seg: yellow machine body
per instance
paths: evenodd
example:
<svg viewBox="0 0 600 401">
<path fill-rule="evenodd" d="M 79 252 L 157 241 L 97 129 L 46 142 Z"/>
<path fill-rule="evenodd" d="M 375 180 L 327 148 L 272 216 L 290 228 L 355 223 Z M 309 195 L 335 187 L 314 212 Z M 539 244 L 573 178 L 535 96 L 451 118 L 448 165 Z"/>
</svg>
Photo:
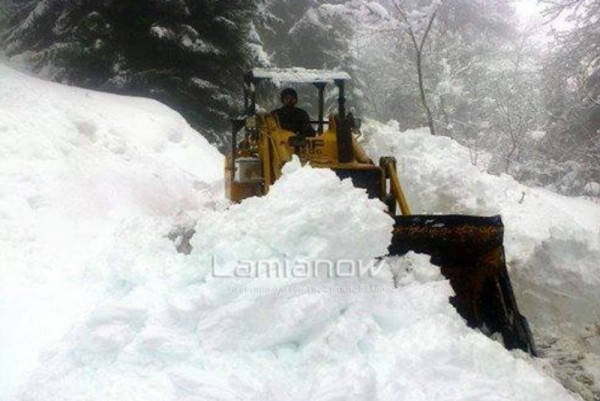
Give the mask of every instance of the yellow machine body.
<svg viewBox="0 0 600 401">
<path fill-rule="evenodd" d="M 413 215 L 406 200 L 396 169 L 396 160 L 392 157 L 382 157 L 375 165 L 357 141 L 359 132 L 353 118 L 345 115 L 343 82 L 337 78 L 334 82 L 339 88 L 339 113 L 330 115 L 327 122 L 322 118 L 324 84 L 320 81 L 308 81 L 319 88 L 320 106 L 319 130 L 317 136 L 305 138 L 281 128 L 275 113 L 257 113 L 254 106 L 242 119 L 233 120 L 232 150 L 225 159 L 225 177 L 226 195 L 232 202 L 240 202 L 249 197 L 266 195 L 271 187 L 281 176 L 283 167 L 295 154 L 303 163 L 309 163 L 312 167 L 333 169 L 340 178 L 350 178 L 355 186 L 364 189 L 370 197 L 379 199 L 387 205 L 389 213 L 395 221 L 391 243 L 388 248 L 389 255 L 402 255 L 410 251 L 431 255 L 431 263 L 441 267 L 442 272 L 449 280 L 456 294 L 450 300 L 469 325 L 491 333 L 500 333 L 508 349 L 518 348 L 535 355 L 535 346 L 526 320 L 519 312 L 504 260 L 503 237 L 504 228 L 500 216 L 430 215 Z M 246 83 L 253 88 L 261 81 L 277 77 L 295 77 L 295 71 L 280 70 L 274 73 L 269 70 L 262 70 L 247 76 Z M 316 79 L 328 75 L 330 71 L 315 71 L 312 76 Z M 238 138 L 236 133 L 244 131 L 244 138 Z M 246 95 L 246 104 L 254 105 L 254 99 L 251 104 Z"/>
<path fill-rule="evenodd" d="M 370 193 L 384 201 L 387 185 L 390 189 L 403 214 L 409 215 L 410 211 L 393 165 L 375 165 L 358 142 L 356 133 L 352 133 L 351 143 L 353 158 L 350 162 L 339 163 L 338 151 L 336 115 L 330 115 L 326 131 L 314 137 L 306 137 L 301 146 L 294 146 L 291 140 L 296 137 L 293 132 L 282 129 L 273 113 L 259 113 L 255 116 L 246 118 L 245 125 L 249 133 L 234 153 L 227 156 L 225 162 L 225 184 L 227 197 L 234 202 L 239 202 L 248 197 L 265 195 L 271 186 L 281 175 L 282 168 L 294 155 L 298 156 L 302 164 L 310 163 L 311 167 L 332 169 L 336 171 L 369 175 Z"/>
</svg>

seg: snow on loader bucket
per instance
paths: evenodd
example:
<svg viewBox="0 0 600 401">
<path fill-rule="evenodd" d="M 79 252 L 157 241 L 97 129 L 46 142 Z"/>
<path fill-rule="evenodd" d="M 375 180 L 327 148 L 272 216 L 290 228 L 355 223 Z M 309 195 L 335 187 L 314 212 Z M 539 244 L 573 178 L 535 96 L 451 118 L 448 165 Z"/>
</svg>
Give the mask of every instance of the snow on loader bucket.
<svg viewBox="0 0 600 401">
<path fill-rule="evenodd" d="M 471 327 L 478 328 L 488 335 L 500 333 L 507 349 L 518 348 L 535 356 L 535 346 L 526 320 L 519 312 L 505 264 L 503 245 L 503 225 L 499 216 L 485 217 L 458 215 L 413 215 L 405 198 L 396 169 L 396 160 L 392 157 L 382 157 L 377 165 L 368 156 L 358 141 L 360 122 L 346 114 L 344 88 L 349 76 L 345 72 L 296 69 L 254 69 L 245 75 L 244 96 L 245 111 L 243 117 L 232 120 L 232 148 L 225 161 L 225 184 L 227 197 L 235 202 L 254 196 L 266 195 L 271 185 L 280 177 L 282 167 L 294 155 L 312 166 L 332 169 L 341 179 L 350 178 L 355 186 L 365 189 L 370 197 L 379 199 L 387 205 L 389 214 L 395 219 L 393 236 L 388 255 L 401 255 L 411 251 L 430 255 L 432 264 L 439 266 L 456 293 L 450 301 Z M 318 119 L 310 122 L 319 128 L 313 136 L 284 129 L 277 113 L 257 112 L 256 89 L 262 81 L 302 83 L 312 84 L 318 91 Z M 338 112 L 324 119 L 324 92 L 328 83 L 334 83 L 338 92 Z M 241 131 L 244 137 L 237 138 Z M 395 211 L 399 206 L 400 214 Z"/>
</svg>

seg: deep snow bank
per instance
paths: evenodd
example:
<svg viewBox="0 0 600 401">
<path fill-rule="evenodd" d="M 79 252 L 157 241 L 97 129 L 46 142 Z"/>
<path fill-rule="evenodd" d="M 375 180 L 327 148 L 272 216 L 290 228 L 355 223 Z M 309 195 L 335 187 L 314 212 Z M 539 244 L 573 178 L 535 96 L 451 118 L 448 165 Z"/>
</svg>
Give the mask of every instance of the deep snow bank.
<svg viewBox="0 0 600 401">
<path fill-rule="evenodd" d="M 589 373 L 600 384 L 600 205 L 582 198 L 568 198 L 543 189 L 530 188 L 520 184 L 508 175 L 494 176 L 487 174 L 482 167 L 471 165 L 472 155 L 469 150 L 447 137 L 432 137 L 426 129 L 400 132 L 396 123 L 385 125 L 370 121 L 365 126 L 366 145 L 372 156 L 393 155 L 398 158 L 400 175 L 411 207 L 418 213 L 459 213 L 485 215 L 501 214 L 505 225 L 505 243 L 507 262 L 520 307 L 531 323 L 538 338 L 546 342 L 565 337 L 572 352 L 586 359 L 583 363 L 589 365 Z M 582 376 L 582 381 L 589 380 Z"/>
<path fill-rule="evenodd" d="M 122 97 L 67 87 L 31 78 L 0 66 L 0 234 L 0 239 L 7 245 L 2 248 L 3 272 L 15 271 L 14 265 L 22 262 L 24 253 L 35 259 L 40 275 L 46 265 L 72 264 L 80 239 L 87 240 L 113 227 L 115 221 L 142 216 L 168 216 L 179 210 L 193 210 L 198 208 L 201 192 L 206 182 L 220 178 L 222 156 L 186 124 L 183 118 L 158 102 L 147 99 Z M 22 246 L 31 245 L 31 252 L 24 252 Z M 34 242 L 44 249 L 35 249 Z M 28 271 L 34 263 L 30 261 Z"/>
<path fill-rule="evenodd" d="M 36 365 L 40 347 L 61 337 L 77 317 L 92 307 L 103 292 L 106 282 L 98 278 L 104 274 L 114 276 L 122 275 L 125 286 L 131 260 L 142 256 L 129 250 L 141 238 L 154 241 L 156 246 L 172 246 L 166 239 L 160 244 L 177 219 L 197 213 L 203 203 L 211 200 L 210 183 L 221 176 L 222 156 L 186 124 L 183 118 L 168 108 L 152 100 L 122 97 L 62 86 L 32 78 L 0 65 L 0 399 L 4 399 L 24 378 L 27 371 Z M 138 236 L 145 231 L 154 232 L 155 238 Z"/>
<path fill-rule="evenodd" d="M 397 157 L 399 171 L 409 202 L 415 213 L 458 213 L 484 215 L 501 214 L 505 225 L 505 243 L 508 265 L 521 291 L 521 300 L 530 320 L 539 325 L 556 324 L 566 320 L 582 325 L 600 323 L 600 205 L 581 198 L 568 198 L 543 189 L 536 189 L 523 186 L 507 175 L 493 176 L 472 165 L 469 150 L 447 137 L 431 137 L 426 129 L 400 132 L 396 124 L 385 125 L 370 121 L 365 128 L 368 150 L 376 156 L 391 154 Z"/>
<path fill-rule="evenodd" d="M 100 306 L 53 350 L 46 353 L 43 363 L 20 394 L 19 399 L 154 400 L 396 400 L 400 399 L 447 400 L 473 399 L 482 400 L 572 400 L 563 388 L 483 335 L 469 329 L 448 302 L 451 286 L 425 258 L 415 255 L 390 261 L 389 265 L 364 277 L 348 276 L 348 264 L 339 270 L 318 269 L 319 273 L 302 274 L 306 265 L 316 261 L 368 260 L 385 252 L 393 222 L 382 210 L 382 205 L 345 181 L 341 183 L 332 171 L 290 164 L 267 197 L 251 199 L 227 210 L 207 212 L 198 223 L 191 256 L 183 257 L 160 251 L 152 264 L 157 270 L 172 257 L 180 265 L 162 274 L 150 274 L 125 294 Z M 262 269 L 255 263 L 269 261 Z M 394 289 L 393 270 L 399 287 Z"/>
</svg>

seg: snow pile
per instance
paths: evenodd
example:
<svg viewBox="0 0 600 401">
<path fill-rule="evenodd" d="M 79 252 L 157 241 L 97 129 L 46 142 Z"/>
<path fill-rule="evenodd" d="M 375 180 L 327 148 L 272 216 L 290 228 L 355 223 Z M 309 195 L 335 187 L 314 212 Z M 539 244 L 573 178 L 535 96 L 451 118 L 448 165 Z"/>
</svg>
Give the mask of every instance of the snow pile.
<svg viewBox="0 0 600 401">
<path fill-rule="evenodd" d="M 376 157 L 390 154 L 397 157 L 400 176 L 410 205 L 414 213 L 458 213 L 482 215 L 501 214 L 505 225 L 505 244 L 508 263 L 519 286 L 523 288 L 522 300 L 532 308 L 529 317 L 535 323 L 559 323 L 567 317 L 572 321 L 583 325 L 600 322 L 600 213 L 600 206 L 581 198 L 568 198 L 543 189 L 534 189 L 521 185 L 508 175 L 494 176 L 485 173 L 481 168 L 471 165 L 469 150 L 447 137 L 432 137 L 425 128 L 400 133 L 395 122 L 388 125 L 370 122 L 365 129 L 369 138 L 367 148 Z M 531 285 L 538 287 L 531 292 Z"/>
<path fill-rule="evenodd" d="M 284 258 L 294 257 L 314 260 L 323 258 L 359 260 L 365 263 L 376 257 L 386 254 L 391 238 L 393 219 L 384 213 L 384 205 L 379 201 L 367 198 L 362 190 L 354 188 L 350 179 L 340 182 L 331 171 L 323 169 L 300 168 L 299 160 L 284 166 L 284 175 L 266 198 L 252 198 L 223 212 L 216 221 L 207 220 L 201 221 L 198 228 L 204 235 L 193 239 L 192 243 L 196 248 L 207 249 L 220 254 L 221 247 L 225 248 L 223 257 L 235 259 L 275 257 Z M 370 238 L 366 242 L 363 237 Z"/>
<path fill-rule="evenodd" d="M 0 399 L 4 398 L 36 363 L 40 347 L 60 338 L 77 317 L 89 310 L 102 295 L 106 283 L 100 279 L 93 281 L 87 274 L 126 275 L 130 260 L 141 256 L 132 247 L 146 229 L 156 233 L 155 243 L 163 241 L 172 249 L 172 244 L 160 235 L 167 235 L 177 221 L 198 213 L 203 203 L 212 201 L 211 182 L 221 177 L 222 157 L 176 113 L 155 101 L 115 96 L 63 86 L 31 78 L 0 65 L 0 323 Z M 96 261 L 108 249 L 114 249 L 101 268 Z"/>
<path fill-rule="evenodd" d="M 0 239 L 6 245 L 3 249 L 3 273 L 19 271 L 16 267 L 23 263 L 23 255 L 28 255 L 27 270 L 36 269 L 35 275 L 42 274 L 49 264 L 77 267 L 79 258 L 86 258 L 90 249 L 80 246 L 80 240 L 87 242 L 90 237 L 99 237 L 114 228 L 114 222 L 134 217 L 171 215 L 175 210 L 196 210 L 199 206 L 204 182 L 221 177 L 222 156 L 188 126 L 183 118 L 157 102 L 149 100 L 120 97 L 70 88 L 29 78 L 0 66 L 0 230 Z"/>
<path fill-rule="evenodd" d="M 333 273 L 303 274 L 294 262 L 368 260 L 385 252 L 393 221 L 382 211 L 382 205 L 326 169 L 300 168 L 297 162 L 290 165 L 267 197 L 251 199 L 228 210 L 205 213 L 197 228 L 190 257 L 172 256 L 180 266 L 171 263 L 168 272 L 161 268 L 170 258 L 156 257 L 154 268 L 163 274 L 151 274 L 125 294 L 102 305 L 45 356 L 43 364 L 20 393 L 18 399 L 37 400 L 107 399 L 182 400 L 212 399 L 223 400 L 371 400 L 422 399 L 453 400 L 469 398 L 480 400 L 573 400 L 560 385 L 543 376 L 523 360 L 514 358 L 499 344 L 468 328 L 447 301 L 452 292 L 448 283 L 423 256 L 412 255 L 389 261 L 394 268 L 373 269 L 373 274 L 357 278 L 342 269 Z M 251 262 L 269 261 L 272 269 L 254 270 Z M 239 274 L 242 268 L 249 268 L 252 274 Z M 141 246 L 140 253 L 150 251 Z"/>
<path fill-rule="evenodd" d="M 600 205 L 581 198 L 568 198 L 543 189 L 534 189 L 521 185 L 508 175 L 494 176 L 485 173 L 484 168 L 472 165 L 470 151 L 447 137 L 432 137 L 426 129 L 400 132 L 396 122 L 385 125 L 370 121 L 364 127 L 368 151 L 374 157 L 393 154 L 398 160 L 398 168 L 409 203 L 414 213 L 457 213 L 483 215 L 501 214 L 505 225 L 505 245 L 508 265 L 520 308 L 532 324 L 534 332 L 543 343 L 548 335 L 553 342 L 560 337 L 570 338 L 588 361 L 593 358 L 595 366 L 590 372 L 600 382 Z"/>
</svg>

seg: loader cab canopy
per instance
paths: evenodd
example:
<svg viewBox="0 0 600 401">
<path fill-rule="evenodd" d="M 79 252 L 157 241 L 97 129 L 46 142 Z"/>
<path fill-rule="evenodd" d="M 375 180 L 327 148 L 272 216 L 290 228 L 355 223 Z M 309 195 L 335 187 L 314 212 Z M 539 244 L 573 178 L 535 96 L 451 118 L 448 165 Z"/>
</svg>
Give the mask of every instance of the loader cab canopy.
<svg viewBox="0 0 600 401">
<path fill-rule="evenodd" d="M 261 82 L 271 82 L 277 85 L 292 84 L 313 84 L 317 89 L 318 93 L 318 120 L 313 122 L 318 124 L 318 132 L 323 133 L 324 117 L 324 92 L 327 84 L 334 84 L 338 89 L 338 116 L 342 121 L 346 118 L 345 103 L 345 82 L 351 79 L 350 75 L 344 71 L 324 70 L 308 69 L 297 67 L 291 68 L 255 68 L 247 72 L 244 77 L 244 113 L 247 117 L 255 115 L 257 111 L 256 102 L 256 92 L 257 88 Z"/>
<path fill-rule="evenodd" d="M 255 68 L 249 72 L 249 79 L 255 83 L 257 83 L 263 80 L 269 80 L 274 82 L 289 83 L 333 83 L 336 81 L 346 81 L 351 79 L 348 73 L 342 71 L 320 70 L 297 68 L 276 68 L 272 69 L 260 68 Z"/>
</svg>

